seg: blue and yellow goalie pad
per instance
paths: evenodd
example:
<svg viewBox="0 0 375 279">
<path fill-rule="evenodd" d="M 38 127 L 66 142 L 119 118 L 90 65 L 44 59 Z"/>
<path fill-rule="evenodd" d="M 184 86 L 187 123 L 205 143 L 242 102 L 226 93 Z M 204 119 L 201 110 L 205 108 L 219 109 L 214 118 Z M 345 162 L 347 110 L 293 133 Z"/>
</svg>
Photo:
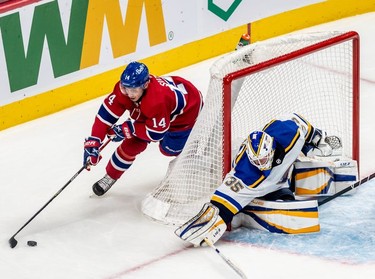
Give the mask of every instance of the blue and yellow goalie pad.
<svg viewBox="0 0 375 279">
<path fill-rule="evenodd" d="M 293 201 L 267 201 L 259 199 L 254 199 L 251 203 L 243 208 L 234 218 L 232 222 L 232 228 L 243 226 L 248 228 L 264 230 L 275 233 L 292 234 L 297 234 L 319 232 L 320 228 L 317 200 Z"/>
<path fill-rule="evenodd" d="M 295 189 L 295 195 L 303 197 L 330 196 L 340 191 L 356 182 L 358 178 L 358 169 L 356 160 L 342 158 L 335 160 L 326 156 L 325 160 L 317 160 L 306 158 L 294 164 L 293 177 Z"/>
</svg>

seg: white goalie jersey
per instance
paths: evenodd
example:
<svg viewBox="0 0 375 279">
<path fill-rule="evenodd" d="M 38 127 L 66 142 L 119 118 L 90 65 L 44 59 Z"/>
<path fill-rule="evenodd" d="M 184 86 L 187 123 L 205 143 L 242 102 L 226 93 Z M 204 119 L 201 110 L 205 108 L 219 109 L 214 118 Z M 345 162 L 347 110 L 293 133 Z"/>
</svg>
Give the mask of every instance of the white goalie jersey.
<svg viewBox="0 0 375 279">
<path fill-rule="evenodd" d="M 271 193 L 277 193 L 283 189 L 287 189 L 297 195 L 303 194 L 305 198 L 296 197 L 303 200 L 308 196 L 316 195 L 331 194 L 356 181 L 357 177 L 357 171 L 356 162 L 346 158 L 341 158 L 340 153 L 341 144 L 340 139 L 334 136 L 327 136 L 325 132 L 314 127 L 305 119 L 297 114 L 289 114 L 269 122 L 262 130 L 273 138 L 276 144 L 272 166 L 269 170 L 260 170 L 250 162 L 246 152 L 247 144 L 242 144 L 233 162 L 231 171 L 227 174 L 223 182 L 214 193 L 210 202 L 219 208 L 221 217 L 227 222 L 231 221 L 232 217 L 246 208 L 248 216 L 253 216 L 259 226 L 271 231 L 277 231 L 285 233 L 315 232 L 319 227 L 317 221 L 318 216 L 317 201 L 298 203 L 297 202 L 285 203 L 278 208 L 277 200 L 267 200 L 267 196 Z M 279 229 L 277 230 L 269 224 L 277 224 L 282 228 L 288 218 L 292 219 L 291 211 L 297 211 L 302 215 L 308 215 L 312 223 L 303 224 L 306 219 L 300 224 L 292 228 Z M 267 203 L 267 211 L 271 208 L 278 210 L 278 214 L 271 213 L 267 215 L 264 208 L 253 204 L 255 199 L 258 201 L 263 199 L 262 204 Z M 275 220 L 273 216 L 278 216 L 283 220 L 281 225 Z M 292 194 L 287 197 L 288 201 L 296 198 Z M 276 195 L 275 199 L 286 200 L 280 195 Z M 257 210 L 263 212 L 262 218 L 258 216 Z M 266 218 L 272 218 L 266 222 Z"/>
</svg>

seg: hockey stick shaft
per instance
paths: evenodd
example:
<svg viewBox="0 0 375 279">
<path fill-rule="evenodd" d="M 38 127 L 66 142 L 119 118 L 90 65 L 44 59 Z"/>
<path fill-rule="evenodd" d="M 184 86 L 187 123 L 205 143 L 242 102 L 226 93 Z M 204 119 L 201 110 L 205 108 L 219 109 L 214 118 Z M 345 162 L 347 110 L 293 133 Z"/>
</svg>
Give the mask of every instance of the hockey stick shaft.
<svg viewBox="0 0 375 279">
<path fill-rule="evenodd" d="M 368 176 L 360 180 L 338 192 L 333 195 L 326 198 L 320 201 L 318 201 L 318 206 L 320 206 L 340 196 L 353 189 L 370 180 L 374 178 L 375 177 L 375 173 L 373 173 Z"/>
<path fill-rule="evenodd" d="M 11 248 L 13 248 L 17 245 L 17 241 L 15 238 L 15 236 L 25 228 L 36 216 L 40 214 L 40 212 L 44 210 L 63 190 L 86 168 L 86 165 L 84 165 L 76 172 L 62 188 L 60 188 L 48 202 L 44 204 L 44 206 L 39 209 L 23 226 L 9 239 L 9 243 Z M 112 140 L 108 139 L 100 148 L 100 150 L 104 149 L 104 147 Z"/>
<path fill-rule="evenodd" d="M 17 241 L 15 240 L 15 236 L 20 232 L 42 211 L 61 193 L 85 168 L 85 166 L 82 166 L 79 171 L 77 171 L 69 181 L 57 192 L 55 194 L 52 198 L 29 219 L 9 240 L 10 247 L 13 248 L 17 245 Z"/>
<path fill-rule="evenodd" d="M 229 266 L 242 278 L 245 279 L 247 279 L 247 277 L 242 270 L 238 267 L 228 258 L 223 254 L 221 252 L 211 241 L 206 238 L 204 240 L 207 245 L 211 247 L 211 248 L 215 250 L 215 251 L 228 265 Z"/>
</svg>

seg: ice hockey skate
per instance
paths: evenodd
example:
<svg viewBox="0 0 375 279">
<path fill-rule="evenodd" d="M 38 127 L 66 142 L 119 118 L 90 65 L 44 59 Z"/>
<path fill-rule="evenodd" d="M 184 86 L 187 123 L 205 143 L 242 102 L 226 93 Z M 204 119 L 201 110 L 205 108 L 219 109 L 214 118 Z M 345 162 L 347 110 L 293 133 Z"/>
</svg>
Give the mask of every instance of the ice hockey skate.
<svg viewBox="0 0 375 279">
<path fill-rule="evenodd" d="M 109 176 L 106 174 L 105 176 L 94 184 L 92 188 L 94 193 L 98 196 L 101 196 L 105 194 L 113 185 L 117 180 L 113 179 Z"/>
</svg>

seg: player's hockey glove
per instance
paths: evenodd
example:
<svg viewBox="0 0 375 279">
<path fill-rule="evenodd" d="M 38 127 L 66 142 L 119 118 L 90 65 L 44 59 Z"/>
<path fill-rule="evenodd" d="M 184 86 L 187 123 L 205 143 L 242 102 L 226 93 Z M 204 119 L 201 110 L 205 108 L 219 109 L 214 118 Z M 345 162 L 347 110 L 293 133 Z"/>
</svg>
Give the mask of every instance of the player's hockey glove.
<svg viewBox="0 0 375 279">
<path fill-rule="evenodd" d="M 335 155 L 339 155 L 341 154 L 340 150 L 342 146 L 341 141 L 341 139 L 337 136 L 327 136 L 326 132 L 319 129 L 315 129 L 313 136 L 311 140 L 310 147 L 307 153 L 307 156 L 313 157 L 314 156 L 319 156 L 323 157 Z"/>
<path fill-rule="evenodd" d="M 134 130 L 132 122 L 129 119 L 122 124 L 116 125 L 118 124 L 113 125 L 108 131 L 107 135 L 112 141 L 117 142 L 124 140 L 125 138 L 128 139 L 132 138 Z"/>
<path fill-rule="evenodd" d="M 196 247 L 205 245 L 205 239 L 207 238 L 209 242 L 213 244 L 220 239 L 226 230 L 227 226 L 223 220 L 219 215 L 219 209 L 215 206 L 210 203 L 206 203 L 198 214 L 175 231 L 175 234 L 180 238 L 191 243 Z"/>
<path fill-rule="evenodd" d="M 85 138 L 84 147 L 84 158 L 83 163 L 86 167 L 87 170 L 90 170 L 90 166 L 93 165 L 93 166 L 97 165 L 101 158 L 100 154 L 99 149 L 101 145 L 101 141 L 99 138 L 90 136 L 86 140 Z"/>
</svg>

